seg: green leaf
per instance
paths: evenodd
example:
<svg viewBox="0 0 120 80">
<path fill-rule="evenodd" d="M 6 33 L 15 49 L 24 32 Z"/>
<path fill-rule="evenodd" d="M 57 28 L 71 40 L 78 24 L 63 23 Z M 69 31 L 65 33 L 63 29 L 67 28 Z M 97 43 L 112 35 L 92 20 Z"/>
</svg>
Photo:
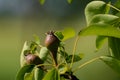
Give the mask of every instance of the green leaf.
<svg viewBox="0 0 120 80">
<path fill-rule="evenodd" d="M 48 72 L 44 77 L 43 80 L 60 80 L 60 75 L 57 69 L 54 68 L 49 71 Z"/>
<path fill-rule="evenodd" d="M 117 59 L 113 57 L 107 56 L 101 56 L 100 59 L 105 62 L 108 66 L 112 68 L 112 69 L 120 74 L 120 60 Z"/>
<path fill-rule="evenodd" d="M 37 68 L 36 67 L 34 76 L 35 78 L 33 79 L 38 80 L 42 80 L 44 76 L 44 72 L 41 68 Z"/>
<path fill-rule="evenodd" d="M 40 59 L 44 61 L 47 59 L 47 55 L 49 54 L 49 50 L 45 47 L 42 47 L 39 54 Z"/>
<path fill-rule="evenodd" d="M 62 33 L 62 32 L 57 31 L 57 32 L 54 33 L 57 38 L 61 41 L 64 37 Z"/>
<path fill-rule="evenodd" d="M 24 76 L 24 80 L 33 80 L 34 76 L 34 71 L 33 71 L 29 73 L 28 73 Z"/>
<path fill-rule="evenodd" d="M 94 15 L 99 14 L 104 14 L 106 11 L 106 3 L 102 1 L 93 1 L 91 2 L 86 6 L 85 11 L 85 15 L 87 23 L 88 25 Z"/>
<path fill-rule="evenodd" d="M 116 59 L 120 59 L 120 38 L 109 37 L 108 40 L 108 42 L 109 48 L 111 52 L 111 56 L 115 57 Z"/>
<path fill-rule="evenodd" d="M 117 0 L 114 5 L 114 7 L 118 8 L 119 10 L 120 8 L 120 0 Z M 120 12 L 114 9 L 112 9 L 112 13 L 114 14 L 118 14 L 116 13 Z"/>
<path fill-rule="evenodd" d="M 64 63 L 60 65 L 59 65 L 58 69 L 60 74 L 64 74 L 68 69 L 67 65 Z"/>
<path fill-rule="evenodd" d="M 91 20 L 90 21 L 89 25 L 92 24 L 96 24 L 94 23 L 100 24 L 98 23 L 107 24 L 112 24 L 119 20 L 119 17 L 113 15 L 107 14 L 98 14 L 94 16 L 93 16 Z"/>
<path fill-rule="evenodd" d="M 60 80 L 67 80 L 63 77 L 60 77 Z"/>
<path fill-rule="evenodd" d="M 63 41 L 64 41 L 71 38 L 75 36 L 75 32 L 74 29 L 70 28 L 66 28 L 62 31 L 63 37 L 64 35 Z"/>
<path fill-rule="evenodd" d="M 67 1 L 70 5 L 72 2 L 72 0 L 67 0 Z"/>
<path fill-rule="evenodd" d="M 35 66 L 36 65 L 27 65 L 25 66 L 24 66 L 20 69 L 18 73 L 17 72 L 16 80 L 24 80 L 24 77 L 26 73 L 30 73 L 33 69 Z"/>
<path fill-rule="evenodd" d="M 42 6 L 45 2 L 45 0 L 39 0 L 39 1 Z"/>
<path fill-rule="evenodd" d="M 82 60 L 81 55 L 74 55 L 74 59 L 73 62 L 76 62 L 81 60 L 81 58 Z M 69 55 L 66 59 L 67 64 L 68 63 L 71 63 L 72 61 L 72 59 L 73 55 Z"/>
<path fill-rule="evenodd" d="M 35 40 L 35 43 L 39 45 L 40 44 L 40 40 L 39 36 L 35 35 L 33 35 Z"/>
<path fill-rule="evenodd" d="M 36 43 L 32 41 L 32 43 L 30 45 L 30 49 L 33 54 L 34 54 L 37 49 L 38 44 L 36 44 Z"/>
<path fill-rule="evenodd" d="M 26 40 L 25 43 L 24 43 L 22 51 L 20 57 L 20 63 L 21 67 L 25 65 L 26 64 L 24 56 L 24 51 L 29 49 L 29 45 L 28 47 L 27 42 Z"/>
<path fill-rule="evenodd" d="M 111 2 L 109 2 L 106 6 L 106 10 L 105 14 L 108 14 L 110 11 L 110 6 L 107 5 L 111 5 Z"/>
<path fill-rule="evenodd" d="M 68 57 L 68 53 L 62 50 L 60 50 L 60 52 L 61 56 L 65 58 Z"/>
<path fill-rule="evenodd" d="M 93 35 L 106 36 L 114 37 L 119 38 L 120 38 L 120 30 L 117 28 L 107 24 L 95 24 L 91 25 L 87 27 L 86 28 L 81 30 L 78 34 L 80 36 L 87 36 L 90 35 L 88 36 Z"/>
<path fill-rule="evenodd" d="M 98 36 L 96 39 L 96 50 L 99 50 L 107 40 L 108 38 L 104 36 Z"/>
</svg>

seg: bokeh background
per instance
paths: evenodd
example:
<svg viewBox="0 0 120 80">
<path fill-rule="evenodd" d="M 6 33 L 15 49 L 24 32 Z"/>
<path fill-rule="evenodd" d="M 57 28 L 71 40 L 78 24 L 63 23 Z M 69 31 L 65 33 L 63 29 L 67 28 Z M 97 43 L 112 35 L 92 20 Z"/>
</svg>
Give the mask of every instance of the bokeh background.
<svg viewBox="0 0 120 80">
<path fill-rule="evenodd" d="M 39 0 L 0 0 L 0 80 L 14 80 L 17 73 L 20 67 L 19 62 L 19 58 L 20 54 L 23 44 L 27 39 L 28 41 L 33 39 L 33 35 L 35 34 L 39 36 L 41 40 L 41 44 L 45 45 L 44 44 L 45 33 L 50 30 L 62 30 L 67 27 L 70 27 L 75 29 L 76 33 L 82 28 L 86 25 L 84 13 L 84 9 L 87 3 L 91 1 L 92 0 L 75 0 L 70 4 L 67 3 L 67 0 L 46 0 L 45 4 L 44 5 L 40 5 Z M 75 73 L 80 80 L 120 80 L 120 76 L 116 73 L 104 63 L 103 62 L 98 60 L 81 69 Z M 95 40 L 96 36 L 89 36 L 87 37 L 81 37 L 78 44 L 77 51 L 79 53 L 84 53 L 84 58 L 80 62 L 75 64 L 74 68 L 78 66 L 84 62 L 97 56 L 104 55 L 108 55 L 108 51 L 107 42 L 100 51 L 96 52 L 95 51 Z M 74 43 L 75 38 L 71 38 L 73 39 L 66 41 L 66 49 L 70 54 Z M 105 0 L 107 2 L 111 0 Z M 115 1 L 117 0 L 113 0 L 111 1 Z"/>
</svg>

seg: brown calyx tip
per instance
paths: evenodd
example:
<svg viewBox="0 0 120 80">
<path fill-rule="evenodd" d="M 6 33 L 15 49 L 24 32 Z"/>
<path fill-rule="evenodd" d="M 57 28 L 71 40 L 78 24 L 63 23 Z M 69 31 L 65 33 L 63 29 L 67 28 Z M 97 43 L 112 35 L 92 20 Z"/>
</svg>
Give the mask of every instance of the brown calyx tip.
<svg viewBox="0 0 120 80">
<path fill-rule="evenodd" d="M 45 34 L 48 35 L 54 35 L 55 31 L 49 31 Z"/>
</svg>

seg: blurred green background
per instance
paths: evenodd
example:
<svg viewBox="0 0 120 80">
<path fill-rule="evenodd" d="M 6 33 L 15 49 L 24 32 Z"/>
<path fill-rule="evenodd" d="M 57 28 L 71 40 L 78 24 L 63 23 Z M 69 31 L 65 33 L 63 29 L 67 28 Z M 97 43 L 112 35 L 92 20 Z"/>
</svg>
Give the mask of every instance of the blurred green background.
<svg viewBox="0 0 120 80">
<path fill-rule="evenodd" d="M 75 0 L 70 4 L 67 3 L 67 0 L 46 0 L 45 4 L 44 5 L 40 5 L 38 0 L 0 0 L 0 64 L 0 80 L 14 80 L 17 73 L 20 67 L 19 62 L 19 58 L 23 44 L 27 39 L 28 41 L 33 39 L 33 35 L 35 34 L 39 36 L 41 40 L 41 44 L 45 45 L 44 44 L 45 33 L 50 30 L 61 30 L 67 27 L 71 27 L 75 29 L 76 33 L 82 28 L 86 25 L 85 20 L 84 13 L 84 9 L 87 3 L 91 1 L 92 0 Z M 98 60 L 94 62 L 83 68 L 75 73 L 80 80 L 120 80 L 120 76 L 116 73 L 104 63 L 103 62 Z M 80 62 L 75 64 L 74 68 L 78 66 L 84 62 L 97 56 L 104 55 L 108 54 L 108 51 L 107 42 L 101 50 L 97 52 L 95 52 L 95 40 L 96 36 L 89 36 L 87 37 L 81 37 L 78 44 L 77 51 L 79 53 L 84 53 L 84 58 Z M 70 40 L 66 41 L 66 49 L 70 54 L 71 52 L 71 48 L 72 50 L 75 37 Z M 104 0 L 107 1 L 111 1 L 109 0 Z M 114 1 L 116 0 L 111 0 Z"/>
</svg>

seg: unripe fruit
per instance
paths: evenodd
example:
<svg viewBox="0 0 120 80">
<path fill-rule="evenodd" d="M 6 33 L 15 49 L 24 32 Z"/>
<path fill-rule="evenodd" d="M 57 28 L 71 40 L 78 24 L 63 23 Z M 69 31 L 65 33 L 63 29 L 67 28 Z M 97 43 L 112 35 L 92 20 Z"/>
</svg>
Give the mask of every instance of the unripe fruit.
<svg viewBox="0 0 120 80">
<path fill-rule="evenodd" d="M 55 36 L 53 31 L 49 31 L 51 32 L 48 32 L 45 40 L 45 46 L 50 50 L 53 48 L 55 48 L 59 46 L 60 40 Z"/>
<path fill-rule="evenodd" d="M 49 31 L 51 32 L 48 32 L 45 40 L 45 45 L 50 51 L 51 52 L 56 64 L 57 64 L 57 53 L 58 47 L 60 43 L 60 40 L 55 36 L 53 31 Z"/>
<path fill-rule="evenodd" d="M 40 57 L 34 54 L 28 53 L 30 54 L 28 54 L 25 56 L 26 62 L 28 65 L 33 64 L 38 65 L 43 63 L 43 61 L 39 58 Z"/>
</svg>

